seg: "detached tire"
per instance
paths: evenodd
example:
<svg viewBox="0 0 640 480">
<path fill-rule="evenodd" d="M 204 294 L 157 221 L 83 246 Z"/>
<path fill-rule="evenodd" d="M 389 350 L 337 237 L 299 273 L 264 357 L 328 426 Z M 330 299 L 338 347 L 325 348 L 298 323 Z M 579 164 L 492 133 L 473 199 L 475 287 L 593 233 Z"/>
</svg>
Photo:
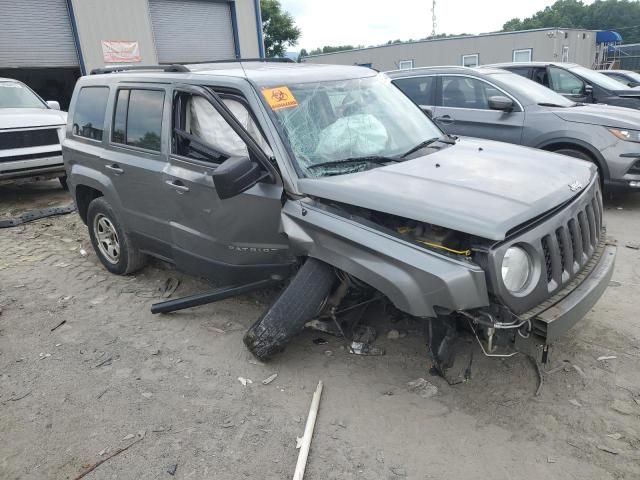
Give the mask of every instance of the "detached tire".
<svg viewBox="0 0 640 480">
<path fill-rule="evenodd" d="M 87 222 L 90 238 L 95 252 L 106 269 L 115 274 L 124 275 L 132 273 L 143 267 L 146 262 L 146 256 L 137 249 L 110 205 L 102 196 L 91 201 L 87 211 Z"/>
<path fill-rule="evenodd" d="M 331 266 L 314 258 L 308 258 L 291 281 L 282 291 L 269 308 L 247 332 L 244 337 L 244 343 L 254 356 L 260 359 L 266 359 L 283 350 L 285 346 L 292 338 L 303 330 L 305 323 L 313 318 L 330 292 L 335 280 L 335 276 Z"/>
</svg>

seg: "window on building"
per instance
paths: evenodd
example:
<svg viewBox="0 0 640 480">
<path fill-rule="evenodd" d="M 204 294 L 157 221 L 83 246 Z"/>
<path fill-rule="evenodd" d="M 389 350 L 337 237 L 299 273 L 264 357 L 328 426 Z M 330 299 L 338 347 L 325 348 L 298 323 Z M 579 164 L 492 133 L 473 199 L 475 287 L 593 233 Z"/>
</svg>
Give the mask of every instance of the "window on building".
<svg viewBox="0 0 640 480">
<path fill-rule="evenodd" d="M 579 95 L 583 93 L 585 84 L 582 80 L 573 74 L 563 69 L 551 66 L 549 72 L 551 84 L 551 88 L 555 91 L 562 94 L 566 94 Z"/>
<path fill-rule="evenodd" d="M 74 135 L 100 141 L 102 140 L 106 110 L 106 106 L 109 94 L 109 87 L 83 87 L 80 91 L 77 99 L 73 118 L 72 131 Z"/>
<path fill-rule="evenodd" d="M 466 55 L 462 55 L 462 66 L 467 67 L 477 67 L 479 64 L 479 54 L 470 54 Z"/>
<path fill-rule="evenodd" d="M 123 89 L 118 91 L 113 124 L 112 139 L 113 143 L 120 143 L 149 150 L 160 151 L 161 147 L 162 118 L 165 92 L 159 90 Z"/>
<path fill-rule="evenodd" d="M 412 60 L 403 60 L 398 63 L 400 71 L 401 70 L 414 68 L 414 61 Z"/>
<path fill-rule="evenodd" d="M 435 87 L 436 76 L 425 76 L 423 77 L 414 77 L 396 80 L 393 83 L 416 104 L 426 106 L 434 104 L 433 97 L 433 91 Z"/>
<path fill-rule="evenodd" d="M 513 51 L 513 56 L 512 61 L 515 62 L 528 62 L 532 61 L 532 49 L 528 48 L 530 49 L 518 49 Z"/>
<path fill-rule="evenodd" d="M 563 62 L 564 63 L 569 62 L 569 46 L 564 46 L 562 47 L 562 51 L 561 62 Z"/>
<path fill-rule="evenodd" d="M 505 96 L 502 92 L 491 85 L 481 80 L 475 78 L 460 76 L 442 76 L 442 106 L 456 108 L 481 109 L 489 109 L 488 100 L 490 96 Z"/>
</svg>

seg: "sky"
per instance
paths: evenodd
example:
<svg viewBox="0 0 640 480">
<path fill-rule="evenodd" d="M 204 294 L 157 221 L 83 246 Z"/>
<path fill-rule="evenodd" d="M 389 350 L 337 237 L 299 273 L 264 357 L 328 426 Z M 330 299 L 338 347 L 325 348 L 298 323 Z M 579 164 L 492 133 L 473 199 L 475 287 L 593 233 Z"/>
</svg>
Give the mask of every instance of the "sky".
<svg viewBox="0 0 640 480">
<path fill-rule="evenodd" d="M 327 45 L 372 45 L 384 43 L 389 40 L 399 39 L 403 40 L 423 38 L 431 34 L 432 26 L 431 0 L 280 0 L 283 8 L 292 14 L 302 31 L 302 35 L 298 45 L 290 50 L 298 50 L 303 47 L 309 50 Z M 436 0 L 437 33 L 465 33 L 474 34 L 500 30 L 505 22 L 515 17 L 524 18 L 554 3 L 554 0 Z"/>
</svg>

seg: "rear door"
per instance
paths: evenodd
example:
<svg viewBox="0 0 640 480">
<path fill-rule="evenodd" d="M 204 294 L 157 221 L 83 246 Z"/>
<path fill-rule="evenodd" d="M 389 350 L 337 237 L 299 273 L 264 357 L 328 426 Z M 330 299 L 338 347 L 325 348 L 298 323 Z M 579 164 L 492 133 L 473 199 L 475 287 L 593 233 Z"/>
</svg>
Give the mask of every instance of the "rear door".
<svg viewBox="0 0 640 480">
<path fill-rule="evenodd" d="M 165 258 L 171 259 L 169 220 L 165 204 L 166 200 L 162 193 L 164 171 L 167 166 L 168 145 L 162 134 L 162 127 L 169 107 L 164 104 L 168 95 L 167 86 L 150 84 L 138 85 L 118 85 L 113 104 L 113 113 L 110 133 L 109 148 L 105 153 L 104 173 L 111 178 L 121 203 L 125 223 L 134 235 L 140 248 Z"/>
<path fill-rule="evenodd" d="M 212 102 L 207 96 L 199 95 L 197 89 L 176 85 L 172 93 L 171 153 L 162 188 L 171 209 L 171 229 L 175 262 L 179 268 L 226 284 L 244 282 L 249 279 L 266 278 L 275 272 L 286 271 L 291 260 L 286 240 L 279 230 L 283 190 L 280 180 L 261 182 L 240 195 L 222 200 L 218 196 L 211 174 L 227 159 L 232 157 L 247 156 L 257 161 L 271 156 L 271 151 L 243 98 L 237 95 L 228 95 L 221 97 L 228 112 L 232 114 L 256 143 L 249 147 L 219 111 L 220 106 Z"/>
<path fill-rule="evenodd" d="M 450 134 L 483 138 L 519 144 L 521 140 L 524 121 L 524 111 L 515 99 L 498 87 L 478 78 L 464 75 L 439 75 L 438 91 L 434 113 L 434 121 L 445 131 Z M 509 112 L 490 110 L 488 100 L 491 96 L 505 96 L 514 100 L 514 110 Z"/>
</svg>

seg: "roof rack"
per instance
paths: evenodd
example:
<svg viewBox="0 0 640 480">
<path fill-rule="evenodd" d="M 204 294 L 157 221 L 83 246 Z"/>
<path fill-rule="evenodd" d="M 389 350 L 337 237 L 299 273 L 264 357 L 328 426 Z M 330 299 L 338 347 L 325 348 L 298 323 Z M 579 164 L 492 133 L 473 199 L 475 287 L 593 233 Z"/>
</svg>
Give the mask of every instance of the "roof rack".
<svg viewBox="0 0 640 480">
<path fill-rule="evenodd" d="M 188 65 L 191 64 L 195 65 L 200 64 L 225 63 L 253 62 L 278 63 L 297 63 L 292 59 L 287 57 L 277 58 L 239 58 L 216 60 L 205 61 L 191 62 L 184 62 Z"/>
<path fill-rule="evenodd" d="M 188 68 L 183 65 L 177 64 L 173 64 L 171 65 L 145 65 L 123 66 L 104 67 L 100 68 L 92 69 L 90 73 L 91 75 L 132 71 L 152 71 L 175 72 L 191 72 Z"/>
</svg>

